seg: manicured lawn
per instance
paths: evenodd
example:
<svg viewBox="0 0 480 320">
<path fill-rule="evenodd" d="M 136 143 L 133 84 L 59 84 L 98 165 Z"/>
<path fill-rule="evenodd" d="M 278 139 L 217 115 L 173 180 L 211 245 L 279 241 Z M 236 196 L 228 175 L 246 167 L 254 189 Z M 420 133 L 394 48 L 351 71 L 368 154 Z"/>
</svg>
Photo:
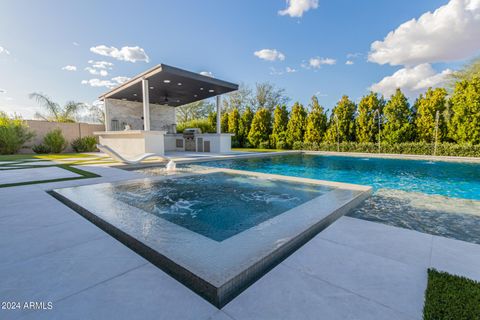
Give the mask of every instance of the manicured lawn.
<svg viewBox="0 0 480 320">
<path fill-rule="evenodd" d="M 437 271 L 434 269 L 428 269 L 428 283 L 425 297 L 424 314 L 424 320 L 480 320 L 480 282 L 475 281 L 462 277 L 451 275 L 447 273 Z"/>
<path fill-rule="evenodd" d="M 0 155 L 0 161 L 16 161 L 32 159 L 55 160 L 73 158 L 85 158 L 94 157 L 93 155 L 78 153 L 63 153 L 61 154 L 24 154 L 4 155 Z"/>
</svg>

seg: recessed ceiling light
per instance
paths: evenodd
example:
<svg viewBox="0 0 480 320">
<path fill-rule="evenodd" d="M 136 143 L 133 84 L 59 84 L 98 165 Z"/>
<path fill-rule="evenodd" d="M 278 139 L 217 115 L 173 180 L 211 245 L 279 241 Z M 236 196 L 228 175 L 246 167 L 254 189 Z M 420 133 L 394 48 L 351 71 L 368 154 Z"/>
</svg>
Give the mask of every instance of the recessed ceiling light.
<svg viewBox="0 0 480 320">
<path fill-rule="evenodd" d="M 138 95 L 135 93 L 132 95 L 136 97 Z"/>
<path fill-rule="evenodd" d="M 164 83 L 170 83 L 171 81 L 167 79 L 163 80 Z"/>
<path fill-rule="evenodd" d="M 210 89 L 209 92 L 212 93 L 215 91 L 212 89 Z"/>
<path fill-rule="evenodd" d="M 122 98 L 123 102 L 124 101 L 128 100 L 126 98 Z"/>
<path fill-rule="evenodd" d="M 181 102 L 179 101 L 181 100 L 177 99 L 177 103 Z"/>
<path fill-rule="evenodd" d="M 150 89 L 154 89 L 153 85 L 152 87 L 151 85 Z"/>
<path fill-rule="evenodd" d="M 198 95 L 196 94 L 194 94 L 194 97 L 198 97 Z"/>
<path fill-rule="evenodd" d="M 180 82 L 178 83 L 176 84 L 180 86 L 183 84 Z"/>
</svg>

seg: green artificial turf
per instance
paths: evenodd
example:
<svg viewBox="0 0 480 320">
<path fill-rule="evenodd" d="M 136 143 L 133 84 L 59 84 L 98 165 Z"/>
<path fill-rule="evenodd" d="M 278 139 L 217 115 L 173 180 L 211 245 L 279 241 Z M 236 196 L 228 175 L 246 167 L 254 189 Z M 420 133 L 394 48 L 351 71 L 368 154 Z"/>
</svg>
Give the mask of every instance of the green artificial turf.
<svg viewBox="0 0 480 320">
<path fill-rule="evenodd" d="M 6 184 L 0 184 L 0 188 L 19 186 L 35 184 L 44 183 L 57 182 L 64 181 L 81 179 L 90 178 L 100 177 L 99 175 L 86 171 L 71 166 L 69 165 L 62 164 L 58 165 L 54 165 L 54 166 L 70 171 L 79 175 L 81 176 L 77 177 L 65 178 L 46 180 L 35 180 L 23 182 Z"/>
<path fill-rule="evenodd" d="M 480 320 L 480 282 L 438 271 L 434 269 L 428 269 L 428 283 L 425 297 L 425 301 L 423 313 L 423 320 Z"/>
</svg>

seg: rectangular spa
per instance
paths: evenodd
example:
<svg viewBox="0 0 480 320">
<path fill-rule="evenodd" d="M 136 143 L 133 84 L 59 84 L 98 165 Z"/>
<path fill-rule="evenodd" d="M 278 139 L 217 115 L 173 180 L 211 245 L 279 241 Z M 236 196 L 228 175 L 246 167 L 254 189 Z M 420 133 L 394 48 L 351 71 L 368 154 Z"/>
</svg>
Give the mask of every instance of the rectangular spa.
<svg viewBox="0 0 480 320">
<path fill-rule="evenodd" d="M 211 169 L 194 174 L 183 174 L 60 189 L 52 190 L 51 194 L 136 252 L 199 294 L 217 307 L 222 307 L 247 287 L 316 234 L 370 195 L 371 187 L 225 169 Z"/>
</svg>

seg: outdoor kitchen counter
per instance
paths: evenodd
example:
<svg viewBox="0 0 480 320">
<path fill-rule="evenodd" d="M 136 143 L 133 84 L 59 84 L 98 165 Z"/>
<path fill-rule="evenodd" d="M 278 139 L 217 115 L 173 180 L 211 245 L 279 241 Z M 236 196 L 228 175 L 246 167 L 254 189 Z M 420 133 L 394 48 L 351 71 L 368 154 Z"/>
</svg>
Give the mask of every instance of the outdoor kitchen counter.
<svg viewBox="0 0 480 320">
<path fill-rule="evenodd" d="M 125 130 L 123 131 L 116 131 L 94 132 L 95 136 L 99 136 L 99 144 L 107 146 L 124 156 L 136 156 L 147 153 L 153 153 L 163 155 L 164 153 L 164 136 L 167 131 L 155 131 L 133 130 Z"/>
<path fill-rule="evenodd" d="M 210 152 L 217 153 L 226 153 L 231 152 L 231 137 L 235 134 L 227 133 L 218 134 L 214 133 L 203 133 L 199 134 L 194 134 L 195 139 L 196 151 Z M 164 134 L 165 144 L 165 151 L 185 151 L 185 141 L 184 137 L 182 133 L 175 134 Z M 199 142 L 203 146 L 203 150 L 199 150 Z"/>
</svg>

